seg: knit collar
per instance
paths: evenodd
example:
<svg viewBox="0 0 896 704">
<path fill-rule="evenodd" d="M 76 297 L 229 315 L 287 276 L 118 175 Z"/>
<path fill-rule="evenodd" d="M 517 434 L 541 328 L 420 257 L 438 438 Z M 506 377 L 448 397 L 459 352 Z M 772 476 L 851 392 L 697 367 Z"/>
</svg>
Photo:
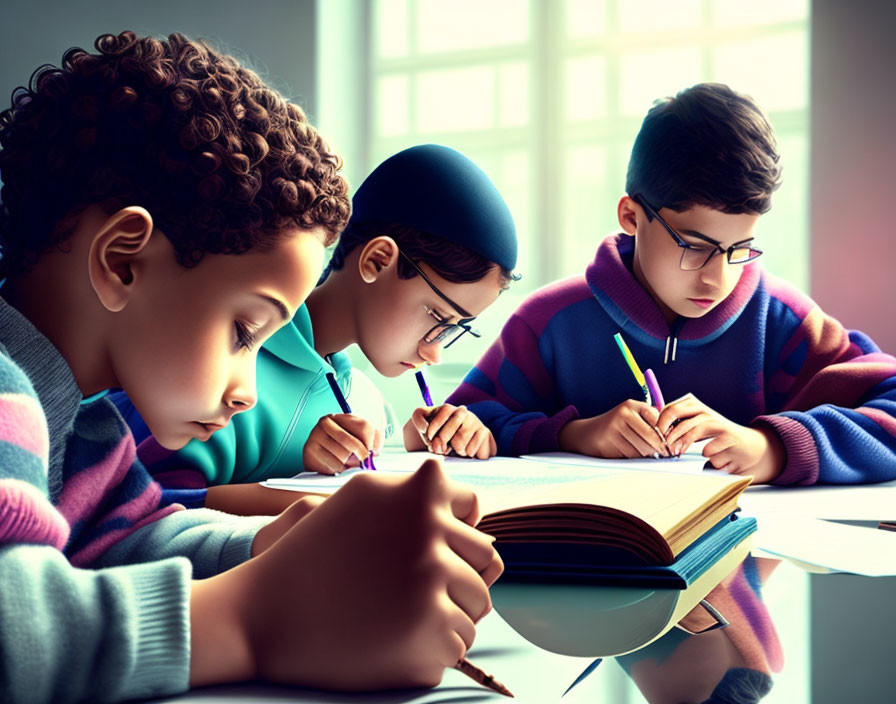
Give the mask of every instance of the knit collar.
<svg viewBox="0 0 896 704">
<path fill-rule="evenodd" d="M 622 329 L 629 328 L 632 324 L 651 337 L 662 341 L 670 335 L 670 326 L 656 302 L 633 274 L 632 265 L 634 250 L 634 238 L 620 232 L 603 240 L 599 246 L 594 261 L 586 268 L 586 280 L 595 297 Z M 724 301 L 706 315 L 698 318 L 679 317 L 673 325 L 680 339 L 707 342 L 721 334 L 737 319 L 756 290 L 760 280 L 761 269 L 755 264 L 747 264 L 735 288 Z"/>
<path fill-rule="evenodd" d="M 82 399 L 82 395 L 70 366 L 55 346 L 26 318 L 17 310 L 0 297 L 0 342 L 14 362 L 23 370 L 31 382 L 45 415 L 49 431 L 49 464 L 48 487 L 51 501 L 55 501 L 62 487 L 62 467 L 66 444 Z"/>
</svg>

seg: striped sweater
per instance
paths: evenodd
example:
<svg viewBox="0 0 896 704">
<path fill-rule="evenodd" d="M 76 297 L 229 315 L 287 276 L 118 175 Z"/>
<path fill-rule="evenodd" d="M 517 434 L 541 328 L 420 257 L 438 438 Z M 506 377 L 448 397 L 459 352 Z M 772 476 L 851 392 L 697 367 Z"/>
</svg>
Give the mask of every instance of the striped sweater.
<svg viewBox="0 0 896 704">
<path fill-rule="evenodd" d="M 247 560 L 261 520 L 241 520 L 211 511 L 185 511 L 176 506 L 162 507 L 160 489 L 136 459 L 132 436 L 114 406 L 105 397 L 85 404 L 70 368 L 54 346 L 19 313 L 0 300 L 0 596 L 0 702 L 118 701 L 133 698 L 172 694 L 187 689 L 189 673 L 189 600 L 191 579 L 211 576 Z"/>
<path fill-rule="evenodd" d="M 846 330 L 806 296 L 752 264 L 746 265 L 738 283 L 728 298 L 703 317 L 667 322 L 657 304 L 632 274 L 633 239 L 622 234 L 604 239 L 584 275 L 554 283 L 532 294 L 505 324 L 500 335 L 447 401 L 468 406 L 495 435 L 500 455 L 514 455 L 558 449 L 557 432 L 570 420 L 603 414 L 628 398 L 644 399 L 613 339 L 620 331 L 641 368 L 652 368 L 667 400 L 689 393 L 735 423 L 773 428 L 786 448 L 786 465 L 775 483 L 792 484 L 880 482 L 896 478 L 896 358 L 882 353 L 864 333 Z"/>
</svg>

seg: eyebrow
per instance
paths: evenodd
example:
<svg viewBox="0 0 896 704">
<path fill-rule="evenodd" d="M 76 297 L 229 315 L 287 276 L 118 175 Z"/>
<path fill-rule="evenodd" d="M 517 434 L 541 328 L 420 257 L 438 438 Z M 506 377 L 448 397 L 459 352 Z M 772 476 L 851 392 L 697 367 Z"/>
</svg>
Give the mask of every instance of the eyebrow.
<svg viewBox="0 0 896 704">
<path fill-rule="evenodd" d="M 715 240 L 696 230 L 685 229 L 681 229 L 676 231 L 680 234 L 698 238 L 723 249 L 726 249 L 721 242 Z M 754 240 L 756 237 L 750 237 L 733 243 L 729 247 L 734 247 L 745 244 Z"/>
<path fill-rule="evenodd" d="M 258 294 L 259 297 L 272 305 L 276 308 L 284 322 L 288 322 L 291 318 L 288 309 L 284 303 L 277 299 L 267 295 L 262 294 Z"/>
</svg>

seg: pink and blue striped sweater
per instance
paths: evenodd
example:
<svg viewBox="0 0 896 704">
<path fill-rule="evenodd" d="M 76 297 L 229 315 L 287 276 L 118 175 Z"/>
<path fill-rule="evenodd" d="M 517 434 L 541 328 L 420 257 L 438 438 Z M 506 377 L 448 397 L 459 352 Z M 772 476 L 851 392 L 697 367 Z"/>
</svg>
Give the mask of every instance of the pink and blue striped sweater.
<svg viewBox="0 0 896 704">
<path fill-rule="evenodd" d="M 447 401 L 468 406 L 493 432 L 501 455 L 511 455 L 556 450 L 558 431 L 571 420 L 603 414 L 628 398 L 644 398 L 612 337 L 620 331 L 641 367 L 653 369 L 667 400 L 689 393 L 737 424 L 772 427 L 782 440 L 788 457 L 777 484 L 864 483 L 896 479 L 896 361 L 860 332 L 846 330 L 806 296 L 752 264 L 746 265 L 736 288 L 725 301 L 701 318 L 680 318 L 670 326 L 653 299 L 632 274 L 633 240 L 621 234 L 604 239 L 584 275 L 554 283 L 532 294 L 511 317 L 496 340 Z"/>
<path fill-rule="evenodd" d="M 69 366 L 53 345 L 19 313 L 0 298 L 0 624 L 0 702 L 114 701 L 175 693 L 187 689 L 189 673 L 189 601 L 191 580 L 219 573 L 248 559 L 255 533 L 267 519 L 241 519 L 206 510 L 184 511 L 178 505 L 161 507 L 161 491 L 136 458 L 131 433 L 113 405 L 105 397 L 85 404 Z"/>
</svg>

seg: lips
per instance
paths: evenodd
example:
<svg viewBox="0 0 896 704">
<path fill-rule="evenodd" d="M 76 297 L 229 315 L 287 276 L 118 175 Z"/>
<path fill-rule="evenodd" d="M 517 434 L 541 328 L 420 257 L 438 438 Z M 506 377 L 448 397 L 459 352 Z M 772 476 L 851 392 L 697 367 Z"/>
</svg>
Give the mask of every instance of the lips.
<svg viewBox="0 0 896 704">
<path fill-rule="evenodd" d="M 197 422 L 199 421 L 193 423 L 203 430 L 209 436 L 221 428 L 225 427 L 226 423 L 208 422 Z"/>
<path fill-rule="evenodd" d="M 703 298 L 689 298 L 688 300 L 692 302 L 696 305 L 700 307 L 705 309 L 710 307 L 715 303 L 715 299 Z"/>
</svg>

